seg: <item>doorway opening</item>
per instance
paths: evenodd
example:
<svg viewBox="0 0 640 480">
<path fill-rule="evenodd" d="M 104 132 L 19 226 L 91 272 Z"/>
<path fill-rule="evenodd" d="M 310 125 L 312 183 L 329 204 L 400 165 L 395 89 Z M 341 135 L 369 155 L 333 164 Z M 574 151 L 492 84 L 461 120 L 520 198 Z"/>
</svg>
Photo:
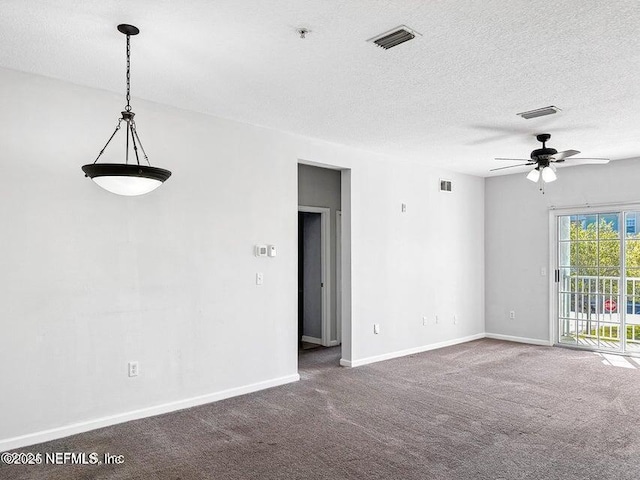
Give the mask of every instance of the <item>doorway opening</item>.
<svg viewBox="0 0 640 480">
<path fill-rule="evenodd" d="M 338 366 L 345 356 L 345 351 L 342 347 L 343 341 L 343 311 L 348 311 L 348 302 L 345 302 L 345 295 L 350 300 L 347 288 L 349 284 L 342 276 L 345 247 L 343 240 L 346 236 L 343 224 L 342 200 L 344 175 L 344 171 L 303 164 L 298 164 L 298 341 L 299 365 L 303 368 L 311 366 L 315 368 L 321 363 L 325 365 Z"/>
</svg>

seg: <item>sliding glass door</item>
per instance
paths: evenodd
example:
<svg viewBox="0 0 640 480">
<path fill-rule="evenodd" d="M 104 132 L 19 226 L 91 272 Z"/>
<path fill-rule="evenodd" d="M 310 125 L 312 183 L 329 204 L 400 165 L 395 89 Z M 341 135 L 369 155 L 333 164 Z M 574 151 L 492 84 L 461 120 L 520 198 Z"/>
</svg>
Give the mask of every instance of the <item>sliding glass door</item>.
<svg viewBox="0 0 640 480">
<path fill-rule="evenodd" d="M 557 217 L 557 267 L 556 274 L 558 343 L 600 350 L 619 352 L 640 352 L 640 221 L 640 212 L 632 211 L 561 215 Z"/>
</svg>

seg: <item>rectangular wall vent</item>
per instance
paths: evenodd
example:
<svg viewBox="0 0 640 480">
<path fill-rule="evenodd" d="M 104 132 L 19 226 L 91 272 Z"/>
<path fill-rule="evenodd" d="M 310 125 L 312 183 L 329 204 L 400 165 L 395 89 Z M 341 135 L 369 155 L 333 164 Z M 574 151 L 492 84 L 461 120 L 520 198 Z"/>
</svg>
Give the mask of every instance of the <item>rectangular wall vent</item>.
<svg viewBox="0 0 640 480">
<path fill-rule="evenodd" d="M 525 112 L 518 113 L 517 115 L 525 119 L 529 119 L 554 114 L 561 110 L 558 107 L 552 106 L 542 108 L 533 110 Z"/>
<path fill-rule="evenodd" d="M 414 30 L 404 25 L 402 25 L 391 30 L 367 40 L 367 42 L 371 42 L 386 50 L 394 47 L 413 39 L 420 34 Z"/>
<path fill-rule="evenodd" d="M 440 180 L 440 191 L 449 192 L 453 191 L 452 190 L 452 182 L 449 180 Z"/>
</svg>

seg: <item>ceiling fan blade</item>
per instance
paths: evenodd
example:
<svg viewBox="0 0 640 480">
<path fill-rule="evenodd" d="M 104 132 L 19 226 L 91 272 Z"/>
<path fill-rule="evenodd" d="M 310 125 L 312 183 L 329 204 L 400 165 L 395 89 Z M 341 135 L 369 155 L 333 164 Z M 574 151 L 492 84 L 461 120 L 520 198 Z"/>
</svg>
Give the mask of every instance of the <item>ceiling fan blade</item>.
<svg viewBox="0 0 640 480">
<path fill-rule="evenodd" d="M 529 159 L 525 159 L 517 158 L 519 159 L 509 158 L 495 158 L 495 160 L 504 161 L 516 161 L 527 162 L 531 162 L 531 160 Z"/>
<path fill-rule="evenodd" d="M 609 163 L 610 159 L 602 158 L 572 158 L 567 160 L 565 166 L 587 165 L 588 164 L 605 164 Z M 563 159 L 563 163 L 565 162 Z"/>
<path fill-rule="evenodd" d="M 522 164 L 514 165 L 503 167 L 495 168 L 488 171 L 495 171 L 512 168 L 517 167 L 528 166 L 537 164 L 534 162 L 529 162 L 531 163 L 526 163 Z"/>
<path fill-rule="evenodd" d="M 580 153 L 580 151 L 574 150 L 565 150 L 567 151 L 562 151 L 557 153 L 552 156 L 555 161 L 563 160 L 563 159 L 576 155 Z"/>
</svg>

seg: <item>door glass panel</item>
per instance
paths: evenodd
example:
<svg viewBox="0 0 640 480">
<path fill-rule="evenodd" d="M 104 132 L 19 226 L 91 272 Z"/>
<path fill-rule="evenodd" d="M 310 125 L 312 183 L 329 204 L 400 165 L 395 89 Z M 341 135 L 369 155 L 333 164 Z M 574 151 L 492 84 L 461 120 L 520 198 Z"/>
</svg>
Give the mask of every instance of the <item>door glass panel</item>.
<svg viewBox="0 0 640 480">
<path fill-rule="evenodd" d="M 640 296 L 627 296 L 626 312 L 626 316 L 627 324 L 632 323 L 640 324 Z"/>
<path fill-rule="evenodd" d="M 640 268 L 640 239 L 631 239 L 627 238 L 625 243 L 626 253 L 626 264 L 627 268 Z"/>
<path fill-rule="evenodd" d="M 640 352 L 640 325 L 636 323 L 631 323 L 626 326 L 626 347 L 627 351 Z"/>
<path fill-rule="evenodd" d="M 573 215 L 569 217 L 571 226 L 570 240 L 575 241 L 583 240 L 594 239 L 596 235 L 597 215 Z"/>
<path fill-rule="evenodd" d="M 574 294 L 566 293 L 560 293 L 559 296 L 560 303 L 559 310 L 559 314 L 560 318 L 576 318 L 576 299 Z"/>
<path fill-rule="evenodd" d="M 598 276 L 598 281 L 597 292 L 606 296 L 605 303 L 609 300 L 609 304 L 615 300 L 613 297 L 617 298 L 620 292 L 620 276 L 602 275 Z M 599 273 L 604 273 L 601 269 Z M 611 307 L 607 309 L 611 312 Z"/>
<path fill-rule="evenodd" d="M 561 216 L 558 220 L 558 232 L 559 238 L 557 256 L 559 269 L 558 298 L 558 338 L 560 343 L 573 344 L 594 349 L 618 351 L 623 348 L 622 333 L 624 329 L 624 318 L 627 308 L 623 299 L 626 292 L 621 290 L 622 281 L 621 258 L 620 214 L 616 213 Z M 638 310 L 638 349 L 640 352 L 640 304 Z M 640 301 L 640 259 L 639 257 L 637 295 Z M 635 288 L 634 284 L 627 283 L 627 290 Z M 640 236 L 637 241 L 640 253 Z"/>
<path fill-rule="evenodd" d="M 577 344 L 583 346 L 594 347 L 598 347 L 597 328 L 597 321 L 588 319 L 583 320 L 577 320 Z"/>
<path fill-rule="evenodd" d="M 626 294 L 632 296 L 640 296 L 640 269 L 636 268 L 626 268 L 626 282 L 627 286 L 626 290 Z"/>
<path fill-rule="evenodd" d="M 636 239 L 640 238 L 640 212 L 636 211 L 625 212 L 625 235 L 627 239 Z"/>
<path fill-rule="evenodd" d="M 591 299 L 591 311 L 595 313 L 597 320 L 601 322 L 620 322 L 619 306 L 618 295 L 594 295 Z"/>
<path fill-rule="evenodd" d="M 620 325 L 616 323 L 608 323 L 604 322 L 599 324 L 598 329 L 598 344 L 599 348 L 604 349 L 619 350 L 620 346 Z"/>
<path fill-rule="evenodd" d="M 640 352 L 640 296 L 639 296 L 627 295 L 626 316 L 626 345 L 627 351 L 631 351 Z M 628 278 L 626 282 L 630 282 Z M 640 295 L 640 291 L 637 293 Z"/>
<path fill-rule="evenodd" d="M 560 242 L 559 247 L 559 267 L 566 267 L 571 266 L 571 257 L 572 259 L 571 251 L 571 247 L 576 244 L 565 241 L 564 242 Z"/>
<path fill-rule="evenodd" d="M 576 320 L 560 319 L 560 332 L 559 339 L 560 343 L 571 344 L 577 344 Z"/>
<path fill-rule="evenodd" d="M 615 213 L 616 214 L 600 214 L 598 224 L 598 236 L 599 240 L 610 240 L 614 239 L 617 240 L 620 238 L 619 227 L 618 222 L 619 214 Z"/>
<path fill-rule="evenodd" d="M 598 245 L 598 265 L 601 267 L 620 267 L 620 240 L 599 240 Z"/>
<path fill-rule="evenodd" d="M 570 236 L 571 234 L 571 216 L 563 216 L 559 218 L 559 241 L 568 241 L 572 238 Z"/>
<path fill-rule="evenodd" d="M 618 279 L 620 278 L 621 270 L 620 268 L 603 267 L 599 267 L 599 276 L 603 279 L 613 278 L 614 279 Z"/>
<path fill-rule="evenodd" d="M 572 266 L 581 266 L 598 267 L 598 250 L 596 241 L 579 241 L 572 244 L 571 249 L 571 257 L 570 261 Z"/>
</svg>

